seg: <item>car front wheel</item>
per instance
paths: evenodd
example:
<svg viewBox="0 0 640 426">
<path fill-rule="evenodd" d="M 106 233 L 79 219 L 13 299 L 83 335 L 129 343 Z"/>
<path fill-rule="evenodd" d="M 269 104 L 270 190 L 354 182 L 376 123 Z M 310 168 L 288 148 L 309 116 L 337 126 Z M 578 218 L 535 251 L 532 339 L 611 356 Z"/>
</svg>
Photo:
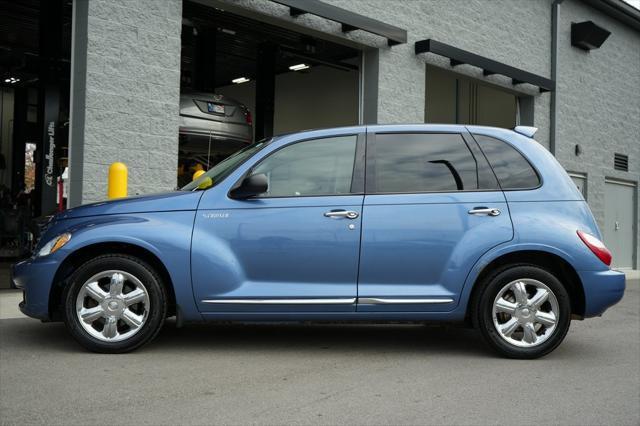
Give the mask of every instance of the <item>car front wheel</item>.
<svg viewBox="0 0 640 426">
<path fill-rule="evenodd" d="M 70 278 L 65 293 L 65 324 L 75 339 L 86 348 L 92 351 L 106 353 L 119 353 L 131 351 L 151 341 L 160 331 L 166 315 L 166 295 L 160 278 L 150 265 L 137 258 L 122 254 L 109 254 L 92 259 L 80 266 Z"/>
<path fill-rule="evenodd" d="M 536 266 L 523 265 L 504 269 L 485 282 L 475 311 L 477 323 L 486 341 L 496 350 L 503 355 L 512 358 L 531 359 L 543 356 L 554 350 L 563 340 L 569 330 L 571 310 L 569 295 L 560 281 L 551 273 Z"/>
</svg>

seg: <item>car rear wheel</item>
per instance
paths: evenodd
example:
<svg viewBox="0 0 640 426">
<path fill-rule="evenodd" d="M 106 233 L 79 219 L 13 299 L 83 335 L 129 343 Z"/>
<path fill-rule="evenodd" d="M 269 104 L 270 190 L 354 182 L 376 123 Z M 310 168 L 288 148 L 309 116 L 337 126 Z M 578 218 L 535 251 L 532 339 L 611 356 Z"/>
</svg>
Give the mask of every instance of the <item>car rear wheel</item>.
<svg viewBox="0 0 640 426">
<path fill-rule="evenodd" d="M 487 343 L 501 354 L 511 358 L 531 359 L 543 356 L 554 350 L 563 340 L 569 330 L 571 313 L 569 296 L 563 284 L 552 274 L 538 266 L 512 266 L 500 271 L 485 282 L 475 310 L 476 321 Z"/>
<path fill-rule="evenodd" d="M 86 348 L 95 352 L 110 353 L 119 353 L 131 351 L 151 341 L 161 329 L 166 315 L 166 295 L 160 278 L 150 266 L 138 258 L 122 254 L 108 254 L 88 261 L 78 268 L 70 278 L 64 295 L 65 309 L 65 324 L 75 339 Z"/>
</svg>

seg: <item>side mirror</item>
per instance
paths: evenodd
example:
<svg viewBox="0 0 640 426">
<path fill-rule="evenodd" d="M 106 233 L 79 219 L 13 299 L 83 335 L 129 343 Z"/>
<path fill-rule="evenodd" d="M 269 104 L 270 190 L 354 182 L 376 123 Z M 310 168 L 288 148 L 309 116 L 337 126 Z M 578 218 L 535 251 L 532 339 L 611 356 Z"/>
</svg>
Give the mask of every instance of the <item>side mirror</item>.
<svg viewBox="0 0 640 426">
<path fill-rule="evenodd" d="M 230 197 L 234 199 L 248 199 L 265 193 L 268 189 L 268 180 L 266 174 L 256 174 L 247 177 L 242 181 L 240 185 L 230 191 Z"/>
</svg>

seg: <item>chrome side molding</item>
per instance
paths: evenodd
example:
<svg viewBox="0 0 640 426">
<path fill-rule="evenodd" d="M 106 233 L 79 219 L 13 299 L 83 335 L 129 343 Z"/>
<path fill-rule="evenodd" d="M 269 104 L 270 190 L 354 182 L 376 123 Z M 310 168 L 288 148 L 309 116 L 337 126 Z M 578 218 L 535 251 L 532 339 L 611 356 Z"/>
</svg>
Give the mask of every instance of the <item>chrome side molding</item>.
<svg viewBox="0 0 640 426">
<path fill-rule="evenodd" d="M 314 298 L 292 299 L 208 299 L 202 300 L 202 303 L 213 304 L 258 304 L 281 305 L 298 305 L 321 304 L 352 304 L 356 303 L 361 304 L 445 304 L 455 301 L 451 298 L 384 298 L 364 297 L 362 298 Z"/>
<path fill-rule="evenodd" d="M 394 298 L 366 298 L 358 298 L 358 304 L 443 304 L 452 303 L 454 300 L 450 298 Z"/>
<path fill-rule="evenodd" d="M 356 298 L 306 298 L 302 299 L 210 299 L 202 300 L 202 303 L 213 304 L 264 304 L 287 305 L 294 305 L 298 304 L 302 305 L 311 304 L 353 304 L 356 302 Z"/>
</svg>

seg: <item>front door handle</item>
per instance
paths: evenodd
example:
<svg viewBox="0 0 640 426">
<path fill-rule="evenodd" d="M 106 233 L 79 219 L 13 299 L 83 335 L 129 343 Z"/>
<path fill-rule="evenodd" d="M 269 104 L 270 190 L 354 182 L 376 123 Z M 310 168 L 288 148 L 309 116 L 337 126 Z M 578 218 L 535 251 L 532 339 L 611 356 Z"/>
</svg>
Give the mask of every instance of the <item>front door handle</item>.
<svg viewBox="0 0 640 426">
<path fill-rule="evenodd" d="M 325 217 L 334 218 L 343 218 L 354 219 L 358 218 L 359 214 L 359 213 L 355 211 L 345 210 L 330 210 L 332 211 L 325 212 L 324 215 Z"/>
<path fill-rule="evenodd" d="M 496 208 L 478 207 L 468 211 L 468 214 L 478 215 L 491 216 L 497 216 L 501 214 L 500 210 Z"/>
</svg>

